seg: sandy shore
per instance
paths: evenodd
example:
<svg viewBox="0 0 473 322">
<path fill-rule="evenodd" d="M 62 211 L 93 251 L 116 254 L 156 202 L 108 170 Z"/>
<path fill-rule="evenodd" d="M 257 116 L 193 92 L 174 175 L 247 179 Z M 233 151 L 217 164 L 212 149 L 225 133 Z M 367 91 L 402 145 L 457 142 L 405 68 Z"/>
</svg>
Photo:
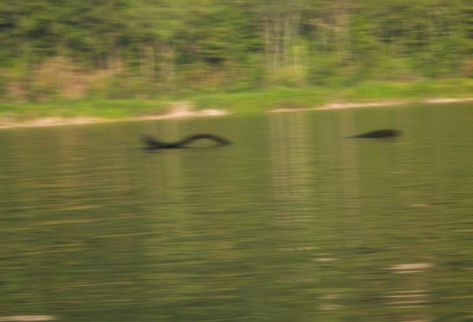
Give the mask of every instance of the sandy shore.
<svg viewBox="0 0 473 322">
<path fill-rule="evenodd" d="M 355 108 L 383 107 L 390 106 L 394 106 L 412 104 L 443 104 L 456 103 L 471 102 L 473 101 L 473 97 L 471 98 L 432 98 L 418 101 L 408 100 L 405 101 L 389 100 L 373 102 L 359 103 L 352 103 L 348 102 L 342 103 L 335 102 L 320 106 L 321 107 L 307 108 L 290 108 L 276 109 L 269 111 L 274 113 L 285 112 L 305 111 L 312 110 L 333 110 Z"/>
<path fill-rule="evenodd" d="M 27 127 L 39 127 L 56 126 L 84 124 L 105 123 L 129 121 L 141 121 L 186 118 L 223 116 L 229 114 L 229 112 L 221 109 L 216 109 L 194 110 L 187 104 L 181 104 L 176 108 L 172 108 L 166 113 L 154 115 L 147 115 L 115 120 L 111 119 L 94 117 L 45 117 L 28 120 L 20 121 L 7 117 L 0 117 L 0 129 Z M 396 101 L 390 100 L 362 103 L 349 103 L 351 102 L 340 103 L 336 102 L 317 107 L 309 108 L 297 108 L 275 109 L 268 111 L 272 113 L 291 112 L 314 110 L 336 110 L 354 108 L 371 108 L 412 104 L 445 104 L 469 102 L 473 102 L 473 97 L 467 98 L 431 98 L 418 101 Z"/>
<path fill-rule="evenodd" d="M 192 111 L 184 111 L 172 112 L 164 114 L 139 116 L 122 119 L 113 119 L 94 117 L 44 117 L 22 121 L 18 121 L 11 118 L 5 117 L 4 118 L 0 117 L 0 129 L 31 127 L 44 127 L 69 125 L 92 124 L 101 123 L 124 122 L 135 121 L 158 120 L 184 118 L 207 117 L 221 116 L 230 114 L 227 111 L 214 109 L 206 109 L 208 110 Z"/>
</svg>

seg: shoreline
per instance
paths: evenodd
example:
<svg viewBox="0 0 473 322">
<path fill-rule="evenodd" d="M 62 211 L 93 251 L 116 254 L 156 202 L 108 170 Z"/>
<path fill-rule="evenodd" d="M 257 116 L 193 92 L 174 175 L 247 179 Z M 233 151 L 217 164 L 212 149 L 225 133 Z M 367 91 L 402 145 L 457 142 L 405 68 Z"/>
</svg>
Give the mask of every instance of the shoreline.
<svg viewBox="0 0 473 322">
<path fill-rule="evenodd" d="M 385 100 L 373 102 L 358 103 L 350 102 L 338 102 L 330 103 L 314 108 L 285 108 L 270 110 L 269 112 L 275 113 L 279 113 L 301 111 L 316 111 L 337 110 L 344 109 L 361 108 L 398 106 L 402 105 L 415 104 L 425 104 L 429 105 L 440 104 L 453 104 L 458 103 L 473 102 L 473 97 L 467 97 L 463 98 L 431 98 L 420 100 Z"/>
<path fill-rule="evenodd" d="M 186 108 L 172 109 L 167 113 L 163 114 L 128 117 L 121 119 L 115 119 L 96 117 L 63 117 L 59 116 L 49 117 L 41 117 L 29 120 L 21 121 L 13 120 L 7 117 L 0 117 L 0 130 L 16 128 L 31 128 L 76 125 L 99 124 L 108 123 L 127 122 L 192 118 L 203 117 L 207 117 L 226 116 L 232 113 L 222 109 L 206 109 L 197 111 L 193 110 L 187 105 Z M 431 98 L 420 100 L 385 100 L 373 102 L 358 103 L 352 102 L 335 102 L 316 107 L 306 108 L 279 108 L 266 111 L 268 113 L 283 113 L 303 111 L 316 111 L 339 110 L 357 108 L 370 108 L 396 106 L 400 106 L 410 104 L 426 104 L 430 105 L 439 104 L 453 104 L 458 103 L 473 102 L 473 97 L 466 97 L 464 98 Z"/>
<path fill-rule="evenodd" d="M 48 127 L 74 125 L 101 124 L 108 123 L 129 122 L 150 121 L 155 120 L 178 119 L 204 117 L 212 117 L 229 115 L 230 113 L 224 110 L 214 109 L 206 109 L 198 111 L 187 110 L 183 111 L 172 111 L 166 114 L 154 115 L 148 115 L 129 117 L 117 119 L 98 117 L 63 117 L 59 116 L 47 117 L 41 117 L 23 121 L 15 121 L 0 117 L 0 130 L 16 128 L 31 128 Z"/>
</svg>

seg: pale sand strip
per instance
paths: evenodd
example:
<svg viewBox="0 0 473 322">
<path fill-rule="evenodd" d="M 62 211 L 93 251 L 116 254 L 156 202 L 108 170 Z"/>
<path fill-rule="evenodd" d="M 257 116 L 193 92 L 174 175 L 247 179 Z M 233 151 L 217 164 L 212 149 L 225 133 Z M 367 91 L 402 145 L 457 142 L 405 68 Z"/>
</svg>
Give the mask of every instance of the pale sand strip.
<svg viewBox="0 0 473 322">
<path fill-rule="evenodd" d="M 0 117 L 0 129 L 24 127 L 41 127 L 84 124 L 105 123 L 115 122 L 132 121 L 159 120 L 183 118 L 206 117 L 223 116 L 231 113 L 222 109 L 216 109 L 194 110 L 188 106 L 183 105 L 178 108 L 174 108 L 163 114 L 149 115 L 139 116 L 116 120 L 104 118 L 92 117 L 45 117 L 23 121 L 18 121 L 8 117 Z M 311 108 L 285 108 L 269 110 L 270 113 L 291 112 L 315 110 L 335 110 L 357 108 L 382 107 L 403 105 L 410 104 L 447 104 L 454 103 L 473 102 L 473 97 L 465 98 L 432 98 L 419 101 L 384 101 L 361 103 L 330 103 L 322 106 Z"/>
</svg>

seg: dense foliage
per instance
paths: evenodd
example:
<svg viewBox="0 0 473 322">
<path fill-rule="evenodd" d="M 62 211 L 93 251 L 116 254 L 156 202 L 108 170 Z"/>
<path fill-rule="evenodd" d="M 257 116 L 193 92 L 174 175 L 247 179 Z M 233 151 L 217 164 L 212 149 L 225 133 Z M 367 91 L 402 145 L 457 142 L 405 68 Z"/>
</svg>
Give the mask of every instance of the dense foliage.
<svg viewBox="0 0 473 322">
<path fill-rule="evenodd" d="M 116 98 L 143 97 L 194 89 L 219 90 L 237 90 L 261 87 L 274 84 L 294 86 L 336 84 L 348 84 L 367 79 L 403 80 L 460 76 L 469 78 L 472 73 L 473 4 L 468 0 L 336 0 L 85 0 L 77 1 L 55 0 L 0 0 L 0 95 L 5 98 L 37 100 L 52 97 L 77 98 L 87 96 L 96 96 Z"/>
</svg>

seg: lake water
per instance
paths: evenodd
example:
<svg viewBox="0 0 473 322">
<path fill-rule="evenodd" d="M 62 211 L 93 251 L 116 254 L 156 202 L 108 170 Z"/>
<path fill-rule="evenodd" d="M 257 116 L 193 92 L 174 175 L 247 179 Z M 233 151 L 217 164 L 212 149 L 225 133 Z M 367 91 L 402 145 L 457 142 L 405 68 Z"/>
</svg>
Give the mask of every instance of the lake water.
<svg viewBox="0 0 473 322">
<path fill-rule="evenodd" d="M 0 132 L 0 321 L 54 320 L 71 322 L 212 321 L 417 321 L 473 321 L 473 106 L 467 104 L 452 106 L 424 106 L 269 114 L 265 116 L 232 117 L 5 130 Z M 215 149 L 199 142 L 195 148 L 145 153 L 138 138 L 141 133 L 149 133 L 170 141 L 196 132 L 216 133 L 231 139 L 235 144 Z M 342 137 L 377 128 L 400 128 L 405 135 L 395 140 L 355 140 Z"/>
</svg>

